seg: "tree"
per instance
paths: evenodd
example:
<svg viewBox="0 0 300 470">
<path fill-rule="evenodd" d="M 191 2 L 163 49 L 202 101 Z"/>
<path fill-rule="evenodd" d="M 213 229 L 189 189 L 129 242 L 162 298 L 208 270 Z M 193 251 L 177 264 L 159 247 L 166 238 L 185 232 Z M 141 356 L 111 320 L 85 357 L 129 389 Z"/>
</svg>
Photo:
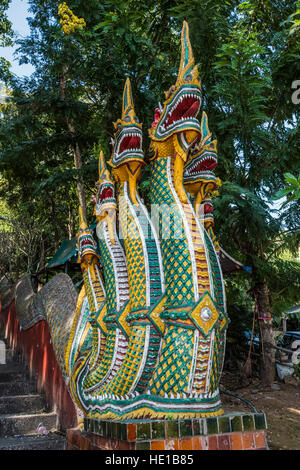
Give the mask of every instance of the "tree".
<svg viewBox="0 0 300 470">
<path fill-rule="evenodd" d="M 4 47 L 13 45 L 12 40 L 13 35 L 11 22 L 8 19 L 7 14 L 7 10 L 9 6 L 11 0 L 1 0 L 0 5 L 0 47 Z M 0 57 L 0 80 L 9 77 L 9 66 L 10 66 L 9 62 L 2 57 Z"/>
<path fill-rule="evenodd" d="M 52 0 L 31 0 L 30 36 L 18 42 L 20 60 L 33 64 L 37 71 L 30 79 L 23 81 L 12 78 L 9 83 L 12 93 L 10 107 L 6 104 L 0 123 L 0 170 L 7 184 L 0 192 L 14 210 L 39 219 L 45 238 L 45 249 L 54 249 L 62 238 L 68 237 L 77 203 L 74 187 L 80 182 L 89 201 L 97 174 L 94 146 L 99 143 L 108 158 L 110 153 L 109 142 L 113 134 L 112 122 L 120 116 L 122 92 L 126 75 L 131 79 L 137 113 L 144 124 L 144 149 L 149 145 L 147 131 L 151 124 L 155 107 L 174 80 L 178 68 L 179 36 L 183 18 L 188 20 L 195 59 L 199 61 L 203 93 L 203 106 L 208 115 L 210 127 L 219 142 L 219 165 L 216 172 L 224 182 L 219 196 L 215 200 L 216 232 L 226 250 L 252 267 L 247 296 L 240 296 L 243 311 L 249 311 L 249 294 L 260 326 L 263 348 L 262 379 L 267 384 L 272 383 L 274 372 L 274 356 L 265 344 L 273 342 L 272 317 L 277 314 L 284 302 L 292 302 L 299 287 L 299 263 L 282 257 L 286 248 L 295 253 L 299 223 L 299 211 L 288 211 L 288 206 L 279 212 L 273 208 L 271 196 L 285 186 L 284 173 L 298 174 L 299 168 L 295 155 L 299 155 L 300 129 L 297 125 L 300 108 L 292 102 L 292 83 L 300 77 L 298 16 L 299 2 L 292 1 L 238 0 L 182 0 L 168 1 L 130 0 L 122 1 L 70 0 L 67 5 L 78 19 L 83 18 L 86 26 L 64 34 L 58 13 L 58 4 Z M 140 186 L 146 201 L 150 173 L 145 169 Z M 80 151 L 81 162 L 74 167 L 77 145 Z M 232 298 L 232 315 L 237 306 Z M 91 205 L 87 204 L 87 210 L 91 215 Z"/>
<path fill-rule="evenodd" d="M 199 57 L 204 87 L 204 100 L 211 127 L 218 139 L 219 157 L 218 175 L 224 181 L 219 198 L 215 199 L 216 232 L 225 249 L 243 260 L 247 265 L 252 267 L 250 290 L 261 333 L 262 354 L 261 375 L 263 381 L 267 386 L 272 382 L 275 370 L 274 351 L 266 347 L 267 343 L 274 343 L 272 327 L 272 313 L 276 313 L 275 299 L 289 290 L 288 300 L 295 298 L 300 282 L 299 263 L 287 261 L 283 263 L 280 258 L 283 247 L 295 250 L 297 239 L 296 231 L 299 226 L 299 212 L 292 217 L 276 213 L 272 206 L 271 196 L 274 190 L 283 184 L 283 168 L 296 169 L 298 164 L 295 157 L 299 152 L 299 128 L 297 124 L 299 110 L 291 101 L 291 85 L 299 73 L 299 62 L 295 67 L 295 58 L 299 58 L 299 36 L 292 37 L 292 20 L 298 2 L 265 2 L 259 1 L 231 2 L 205 1 L 200 4 L 186 0 L 171 10 L 189 21 L 195 56 Z M 288 274 L 287 265 L 294 276 L 293 281 Z"/>
<path fill-rule="evenodd" d="M 282 207 L 294 201 L 296 201 L 300 199 L 300 172 L 297 178 L 296 176 L 295 176 L 289 173 L 285 173 L 284 176 L 286 184 L 285 188 L 281 190 L 279 190 L 273 198 L 273 200 L 279 200 L 285 197 L 286 195 L 287 199 L 283 204 Z"/>
</svg>

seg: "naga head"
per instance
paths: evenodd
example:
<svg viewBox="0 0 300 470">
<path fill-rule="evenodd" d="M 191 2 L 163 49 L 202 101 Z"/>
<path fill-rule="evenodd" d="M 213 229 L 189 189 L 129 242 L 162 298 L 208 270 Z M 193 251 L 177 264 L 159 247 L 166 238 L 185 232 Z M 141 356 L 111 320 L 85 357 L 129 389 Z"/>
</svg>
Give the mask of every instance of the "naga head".
<svg viewBox="0 0 300 470">
<path fill-rule="evenodd" d="M 115 237 L 114 232 L 117 204 L 115 196 L 115 189 L 113 180 L 108 169 L 107 168 L 103 152 L 102 150 L 100 153 L 98 165 L 99 175 L 99 179 L 96 184 L 97 191 L 96 198 L 95 213 L 98 226 L 104 221 L 107 223 L 110 239 L 112 244 L 115 244 Z"/>
<path fill-rule="evenodd" d="M 137 203 L 136 198 L 136 183 L 140 175 L 141 168 L 144 164 L 144 154 L 142 148 L 142 125 L 139 121 L 135 113 L 130 81 L 128 77 L 124 88 L 122 106 L 122 117 L 114 123 L 115 132 L 114 137 L 112 156 L 109 162 L 113 169 L 113 173 L 116 180 L 120 182 L 128 181 L 131 200 L 135 204 Z"/>
<path fill-rule="evenodd" d="M 80 224 L 79 229 L 77 235 L 78 262 L 80 262 L 83 270 L 88 265 L 94 264 L 98 262 L 99 258 L 97 251 L 97 246 L 93 236 L 93 230 L 88 228 L 88 226 L 81 207 L 80 205 L 79 210 L 79 218 Z"/>
<path fill-rule="evenodd" d="M 213 170 L 214 170 L 218 163 L 217 148 L 217 140 L 212 140 L 212 133 L 209 131 L 207 115 L 203 111 L 201 123 L 201 141 L 197 143 L 190 155 L 183 171 L 183 181 L 186 191 L 195 196 L 195 206 L 199 207 L 203 203 L 206 196 L 217 188 L 217 180 Z"/>
<path fill-rule="evenodd" d="M 213 203 L 211 197 L 208 196 L 208 197 L 203 200 L 201 206 L 198 207 L 198 212 L 197 214 L 200 221 L 205 227 L 207 229 L 214 226 L 214 218 L 213 211 L 214 213 Z"/>
<path fill-rule="evenodd" d="M 162 155 L 166 157 L 179 154 L 183 161 L 186 161 L 188 150 L 193 143 L 200 138 L 200 122 L 196 119 L 201 106 L 201 98 L 202 96 L 198 70 L 198 66 L 195 66 L 193 54 L 189 38 L 189 30 L 188 25 L 184 20 L 181 36 L 181 59 L 176 84 L 171 86 L 169 90 L 165 93 L 165 101 L 155 111 L 155 119 L 149 132 L 151 140 L 151 150 L 155 152 L 153 159 L 157 157 L 158 152 Z"/>
</svg>

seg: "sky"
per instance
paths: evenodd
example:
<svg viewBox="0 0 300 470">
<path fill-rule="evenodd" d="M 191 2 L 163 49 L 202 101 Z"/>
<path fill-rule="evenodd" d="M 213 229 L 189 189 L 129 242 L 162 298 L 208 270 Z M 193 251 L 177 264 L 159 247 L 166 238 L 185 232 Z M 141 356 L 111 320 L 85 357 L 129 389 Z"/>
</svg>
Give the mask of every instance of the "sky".
<svg viewBox="0 0 300 470">
<path fill-rule="evenodd" d="M 29 27 L 26 18 L 30 16 L 28 9 L 28 4 L 27 0 L 12 0 L 9 8 L 7 14 L 9 19 L 12 23 L 12 27 L 18 38 L 26 37 L 29 33 Z M 30 76 L 34 69 L 30 64 L 25 64 L 19 65 L 17 59 L 13 57 L 13 54 L 16 48 L 17 47 L 0 47 L 0 55 L 6 59 L 11 63 L 11 72 L 21 77 L 24 76 Z"/>
<path fill-rule="evenodd" d="M 28 11 L 28 4 L 27 0 L 12 0 L 9 7 L 8 12 L 8 17 L 12 24 L 13 29 L 19 39 L 26 36 L 29 34 L 29 26 L 26 19 L 30 14 Z M 20 77 L 25 76 L 29 76 L 33 73 L 34 69 L 30 64 L 25 64 L 19 65 L 18 60 L 13 56 L 16 46 L 12 47 L 0 47 L 0 55 L 8 60 L 11 64 L 11 72 L 16 75 Z M 278 210 L 285 198 L 275 202 L 270 206 Z"/>
</svg>

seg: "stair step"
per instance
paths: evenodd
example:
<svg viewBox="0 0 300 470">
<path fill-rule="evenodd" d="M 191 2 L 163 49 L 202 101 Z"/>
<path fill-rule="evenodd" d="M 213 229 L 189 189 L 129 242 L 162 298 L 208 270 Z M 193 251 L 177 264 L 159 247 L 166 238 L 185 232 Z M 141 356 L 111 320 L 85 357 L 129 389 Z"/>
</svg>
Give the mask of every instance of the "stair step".
<svg viewBox="0 0 300 470">
<path fill-rule="evenodd" d="M 24 395 L 12 396 L 0 397 L 0 415 L 10 414 L 25 413 L 37 413 L 42 412 L 45 408 L 45 404 L 43 398 L 38 394 L 33 394 L 31 395 Z"/>
<path fill-rule="evenodd" d="M 0 382 L 0 397 L 8 396 L 25 395 L 31 394 L 36 392 L 36 385 L 32 383 L 25 381 L 18 381 L 14 382 Z"/>
<path fill-rule="evenodd" d="M 37 435 L 32 435 L 21 437 L 11 438 L 13 437 L 4 438 L 0 438 L 0 450 L 66 450 L 66 441 L 64 437 L 59 435 L 52 434 L 52 435 L 43 436 Z"/>
<path fill-rule="evenodd" d="M 17 362 L 11 362 L 13 363 L 1 364 L 0 367 L 0 375 L 1 377 L 1 373 L 23 373 L 27 371 L 27 369 L 25 365 Z"/>
<path fill-rule="evenodd" d="M 39 414 L 20 414 L 4 415 L 0 415 L 0 437 L 29 434 L 35 434 L 40 423 L 46 428 L 48 432 L 55 431 L 57 426 L 57 413 L 41 413 Z"/>
<path fill-rule="evenodd" d="M 47 413 L 44 396 L 37 393 L 37 386 L 30 374 L 28 368 L 25 364 L 20 354 L 12 349 L 6 348 L 6 364 L 0 364 L 0 450 L 66 450 L 66 439 L 57 433 L 58 418 L 56 413 L 53 412 Z M 46 428 L 49 434 L 43 437 L 37 433 L 37 429 L 40 423 Z"/>
<path fill-rule="evenodd" d="M 7 364 L 14 363 L 19 363 L 21 359 L 20 360 L 20 355 L 15 351 L 11 349 L 6 349 L 6 362 Z"/>
<path fill-rule="evenodd" d="M 2 370 L 2 368 L 0 365 L 0 383 L 9 382 L 14 382 L 18 381 L 26 380 L 26 370 L 25 372 L 23 368 L 13 368 L 15 369 L 10 368 L 6 368 L 6 370 Z"/>
</svg>

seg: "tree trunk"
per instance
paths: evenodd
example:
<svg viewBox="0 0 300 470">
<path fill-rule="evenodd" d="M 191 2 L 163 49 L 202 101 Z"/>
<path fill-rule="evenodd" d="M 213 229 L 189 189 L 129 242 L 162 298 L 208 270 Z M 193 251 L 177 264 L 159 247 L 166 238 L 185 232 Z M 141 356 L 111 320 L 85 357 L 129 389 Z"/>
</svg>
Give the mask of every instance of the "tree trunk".
<svg viewBox="0 0 300 470">
<path fill-rule="evenodd" d="M 58 229 L 58 225 L 56 211 L 56 206 L 54 198 L 51 196 L 50 195 L 51 206 L 50 204 L 51 209 L 50 211 L 53 229 L 54 235 L 55 249 L 57 252 L 60 243 Z"/>
<path fill-rule="evenodd" d="M 66 122 L 68 130 L 72 138 L 73 142 L 72 147 L 73 147 L 75 170 L 81 170 L 82 166 L 82 161 L 80 148 L 78 143 L 76 140 L 76 131 L 74 123 L 72 118 L 66 115 Z M 67 80 L 68 66 L 64 65 L 62 69 L 62 72 L 59 78 L 59 97 L 61 101 L 66 101 Z M 87 217 L 86 202 L 84 187 L 84 183 L 82 182 L 81 177 L 77 177 L 77 195 L 78 193 L 79 204 L 81 207 L 85 218 Z"/>
<path fill-rule="evenodd" d="M 80 206 L 82 207 L 84 217 L 87 218 L 86 201 L 84 188 L 84 184 L 80 177 L 77 177 L 77 192 Z M 78 142 L 74 141 L 73 147 L 74 157 L 74 162 L 76 170 L 81 170 L 82 166 L 82 161 L 81 154 Z M 74 138 L 76 133 L 75 128 L 71 119 L 67 118 L 66 120 L 68 128 L 69 131 L 73 138 L 74 140 Z"/>
<path fill-rule="evenodd" d="M 42 237 L 41 236 L 40 243 L 40 259 L 38 265 L 37 272 L 40 271 L 44 270 L 45 266 L 45 250 L 44 241 Z"/>
<path fill-rule="evenodd" d="M 270 311 L 270 298 L 267 283 L 263 282 L 261 283 L 257 283 L 254 287 L 255 307 L 260 328 L 260 346 L 261 350 L 260 367 L 260 373 L 262 384 L 269 387 L 273 383 L 275 376 L 275 350 L 268 345 L 275 345 L 274 334 L 272 323 L 272 317 Z"/>
<path fill-rule="evenodd" d="M 74 216 L 73 209 L 70 205 L 69 207 L 68 216 L 68 237 L 70 241 L 73 238 L 75 230 L 75 221 Z"/>
</svg>

